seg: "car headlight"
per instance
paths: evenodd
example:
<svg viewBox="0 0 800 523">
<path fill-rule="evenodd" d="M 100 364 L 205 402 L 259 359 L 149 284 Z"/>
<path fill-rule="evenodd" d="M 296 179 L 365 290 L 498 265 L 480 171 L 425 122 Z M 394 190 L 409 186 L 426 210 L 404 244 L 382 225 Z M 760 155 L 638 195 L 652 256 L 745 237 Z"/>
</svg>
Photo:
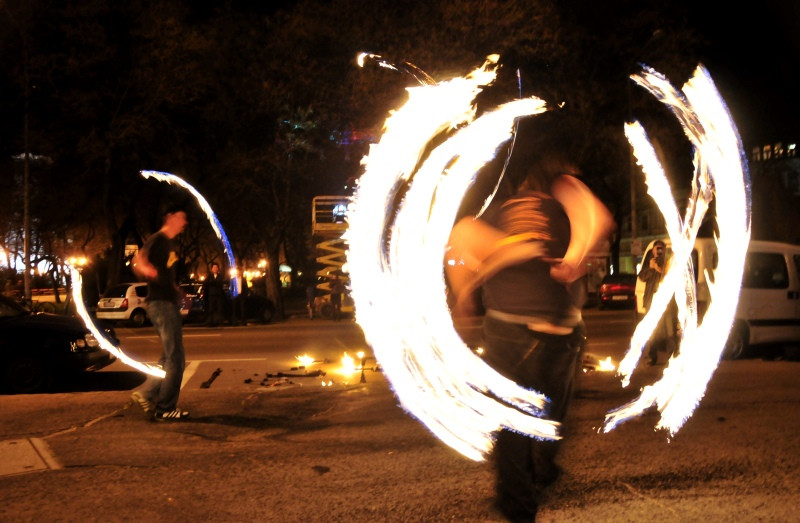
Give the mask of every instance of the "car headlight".
<svg viewBox="0 0 800 523">
<path fill-rule="evenodd" d="M 90 333 L 86 333 L 83 337 L 76 340 L 71 343 L 71 348 L 72 352 L 79 352 L 87 350 L 87 349 L 99 347 L 100 345 L 99 341 Z"/>
</svg>

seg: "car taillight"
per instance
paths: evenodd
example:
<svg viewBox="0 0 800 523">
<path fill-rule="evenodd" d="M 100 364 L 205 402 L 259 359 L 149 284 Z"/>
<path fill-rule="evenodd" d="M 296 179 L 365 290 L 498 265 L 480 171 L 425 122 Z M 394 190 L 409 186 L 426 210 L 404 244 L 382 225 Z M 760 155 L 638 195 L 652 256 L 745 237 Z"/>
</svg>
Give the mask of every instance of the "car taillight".
<svg viewBox="0 0 800 523">
<path fill-rule="evenodd" d="M 123 310 L 127 310 L 128 306 L 128 299 L 126 298 L 124 298 L 121 304 L 120 309 Z"/>
</svg>

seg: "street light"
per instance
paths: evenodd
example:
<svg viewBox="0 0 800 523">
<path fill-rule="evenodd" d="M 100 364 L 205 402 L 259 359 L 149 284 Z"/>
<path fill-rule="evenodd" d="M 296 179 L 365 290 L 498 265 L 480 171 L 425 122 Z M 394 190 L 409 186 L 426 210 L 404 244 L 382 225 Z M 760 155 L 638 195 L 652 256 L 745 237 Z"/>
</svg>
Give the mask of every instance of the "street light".
<svg viewBox="0 0 800 523">
<path fill-rule="evenodd" d="M 79 270 L 82 270 L 86 266 L 88 262 L 86 258 L 81 256 L 82 257 L 70 257 L 67 261 L 69 265 L 75 267 Z"/>
</svg>

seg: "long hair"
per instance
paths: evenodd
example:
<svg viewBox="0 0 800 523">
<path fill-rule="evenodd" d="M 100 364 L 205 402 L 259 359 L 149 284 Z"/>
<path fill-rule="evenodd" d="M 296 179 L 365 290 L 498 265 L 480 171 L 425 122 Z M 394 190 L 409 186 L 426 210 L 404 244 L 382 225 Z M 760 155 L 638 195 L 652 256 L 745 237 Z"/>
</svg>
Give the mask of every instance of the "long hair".
<svg viewBox="0 0 800 523">
<path fill-rule="evenodd" d="M 565 174 L 576 176 L 580 175 L 580 170 L 573 162 L 569 161 L 564 153 L 556 150 L 543 151 L 532 158 L 526 171 L 526 175 L 519 188 L 530 190 L 549 193 L 553 182 L 560 176 Z"/>
</svg>

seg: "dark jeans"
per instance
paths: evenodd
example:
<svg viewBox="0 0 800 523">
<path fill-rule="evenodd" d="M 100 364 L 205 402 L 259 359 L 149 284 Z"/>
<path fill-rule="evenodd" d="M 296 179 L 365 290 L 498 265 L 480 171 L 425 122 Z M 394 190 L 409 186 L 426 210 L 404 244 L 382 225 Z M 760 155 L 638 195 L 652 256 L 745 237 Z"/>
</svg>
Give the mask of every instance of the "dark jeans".
<svg viewBox="0 0 800 523">
<path fill-rule="evenodd" d="M 504 322 L 487 316 L 484 321 L 485 361 L 503 375 L 522 386 L 545 394 L 550 400 L 547 419 L 563 422 L 572 393 L 572 389 L 585 339 L 582 326 L 569 335 L 559 336 L 535 332 L 523 325 Z M 539 492 L 558 477 L 558 469 L 555 459 L 559 446 L 558 442 L 537 440 L 510 430 L 502 430 L 497 436 L 493 454 L 493 459 L 496 471 L 496 506 L 512 521 L 533 521 L 537 510 Z"/>
<path fill-rule="evenodd" d="M 341 294 L 334 294 L 336 293 L 330 295 L 330 300 L 333 307 L 333 319 L 337 321 L 341 320 L 341 309 L 342 301 Z"/>
<path fill-rule="evenodd" d="M 207 298 L 207 311 L 206 324 L 210 326 L 216 326 L 222 323 L 224 316 L 224 297 L 221 295 L 209 295 Z"/>
<path fill-rule="evenodd" d="M 660 319 L 647 344 L 646 350 L 651 364 L 656 364 L 658 361 L 658 351 L 665 351 L 668 359 L 671 357 L 678 347 L 678 337 L 677 316 L 678 314 L 676 301 L 673 299 Z M 643 315 L 638 315 L 638 320 L 641 321 Z"/>
<path fill-rule="evenodd" d="M 142 387 L 141 392 L 145 397 L 156 405 L 156 412 L 166 412 L 176 408 L 185 366 L 185 353 L 182 338 L 182 319 L 178 305 L 169 301 L 161 300 L 155 300 L 147 302 L 147 313 L 161 340 L 163 348 L 162 355 L 159 362 L 166 374 L 163 379 L 150 376 Z"/>
</svg>

